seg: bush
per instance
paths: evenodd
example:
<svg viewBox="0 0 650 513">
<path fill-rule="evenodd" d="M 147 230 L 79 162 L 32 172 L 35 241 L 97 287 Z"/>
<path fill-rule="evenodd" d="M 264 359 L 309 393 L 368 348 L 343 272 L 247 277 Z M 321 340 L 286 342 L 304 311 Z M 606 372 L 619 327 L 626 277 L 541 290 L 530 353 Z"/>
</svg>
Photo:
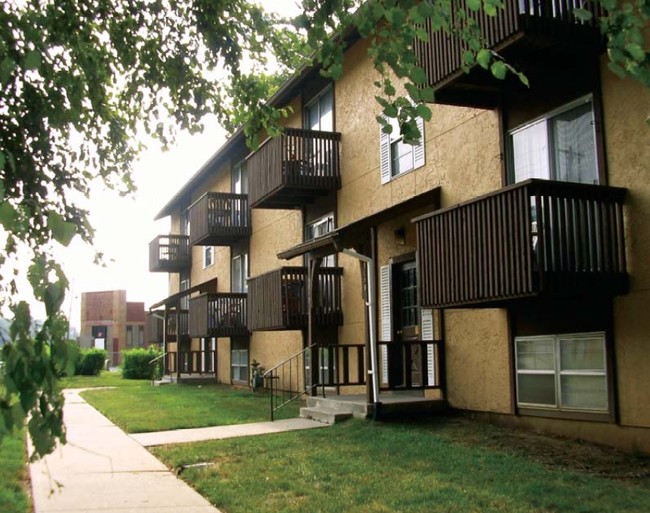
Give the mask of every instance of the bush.
<svg viewBox="0 0 650 513">
<path fill-rule="evenodd" d="M 66 360 L 66 368 L 62 370 L 61 377 L 66 377 L 71 375 L 78 374 L 77 369 L 81 356 L 80 348 L 78 342 L 71 340 L 66 340 L 66 354 L 65 352 Z"/>
<path fill-rule="evenodd" d="M 99 375 L 100 372 L 104 367 L 107 354 L 105 350 L 91 348 L 89 349 L 82 349 L 75 369 L 75 374 L 78 375 L 94 376 Z"/>
<path fill-rule="evenodd" d="M 158 366 L 149 363 L 155 358 L 163 354 L 153 346 L 148 349 L 140 348 L 131 349 L 122 352 L 123 362 L 123 367 L 122 372 L 123 378 L 130 379 L 155 379 Z"/>
</svg>

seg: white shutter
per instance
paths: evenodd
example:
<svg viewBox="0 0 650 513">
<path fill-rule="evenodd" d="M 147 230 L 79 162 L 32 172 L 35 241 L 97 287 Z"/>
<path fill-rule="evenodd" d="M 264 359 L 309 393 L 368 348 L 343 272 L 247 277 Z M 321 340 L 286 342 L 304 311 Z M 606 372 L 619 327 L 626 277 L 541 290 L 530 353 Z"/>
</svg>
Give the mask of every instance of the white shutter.
<svg viewBox="0 0 650 513">
<path fill-rule="evenodd" d="M 391 144 L 390 142 L 391 138 L 390 134 L 384 133 L 381 124 L 379 128 L 380 132 L 380 167 L 381 183 L 384 184 L 390 182 L 391 178 Z"/>
<path fill-rule="evenodd" d="M 387 342 L 391 340 L 392 336 L 391 307 L 391 265 L 386 265 L 380 267 L 380 287 L 381 309 L 381 341 Z M 388 384 L 388 366 L 387 345 L 380 345 L 381 371 L 381 384 Z"/>
<path fill-rule="evenodd" d="M 422 118 L 418 117 L 416 120 L 417 126 L 421 136 L 419 143 L 413 147 L 414 169 L 416 169 L 425 165 L 425 143 L 424 122 Z"/>
<path fill-rule="evenodd" d="M 421 336 L 423 341 L 430 341 L 434 340 L 434 332 L 433 313 L 432 309 L 421 309 Z M 433 385 L 435 382 L 435 370 L 434 349 L 433 345 L 428 344 L 427 347 L 427 381 L 429 385 Z"/>
</svg>

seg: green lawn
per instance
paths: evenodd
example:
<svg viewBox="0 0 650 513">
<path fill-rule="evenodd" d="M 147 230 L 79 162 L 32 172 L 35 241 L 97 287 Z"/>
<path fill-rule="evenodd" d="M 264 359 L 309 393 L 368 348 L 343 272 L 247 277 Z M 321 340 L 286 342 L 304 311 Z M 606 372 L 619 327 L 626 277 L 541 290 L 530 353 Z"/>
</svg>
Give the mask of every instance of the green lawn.
<svg viewBox="0 0 650 513">
<path fill-rule="evenodd" d="M 468 513 L 473 512 L 525 513 L 560 512 L 564 513 L 621 512 L 647 513 L 650 509 L 650 486 L 647 479 L 618 481 L 569 470 L 561 465 L 545 465 L 530 458 L 525 449 L 520 451 L 495 447 L 492 438 L 508 438 L 508 431 L 501 430 L 502 435 L 488 435 L 484 444 L 481 431 L 500 431 L 494 427 L 483 428 L 442 419 L 411 423 L 376 423 L 361 421 L 349 421 L 324 430 L 315 430 L 154 448 L 152 452 L 171 468 L 181 470 L 181 476 L 225 513 L 271 512 L 340 513 L 421 512 Z M 184 465 L 208 461 L 212 466 L 182 469 Z"/>
<path fill-rule="evenodd" d="M 124 430 L 131 433 L 246 423 L 270 420 L 270 400 L 268 396 L 253 393 L 248 390 L 235 390 L 228 386 L 212 385 L 167 385 L 153 388 L 149 382 L 141 382 L 137 385 L 105 390 L 91 390 L 83 392 L 82 396 L 91 404 Z M 295 417 L 298 413 L 298 404 L 281 413 L 286 417 Z"/>
<path fill-rule="evenodd" d="M 27 457 L 25 443 L 25 433 L 21 431 L 5 437 L 0 445 L 0 513 L 27 513 L 32 511 L 29 497 L 26 491 L 28 484 L 27 476 L 28 472 L 26 464 Z"/>
<path fill-rule="evenodd" d="M 123 379 L 121 371 L 102 371 L 99 376 L 75 376 L 62 378 L 60 381 L 60 388 L 85 388 L 108 387 L 132 387 L 152 384 L 149 380 L 139 380 Z"/>
</svg>

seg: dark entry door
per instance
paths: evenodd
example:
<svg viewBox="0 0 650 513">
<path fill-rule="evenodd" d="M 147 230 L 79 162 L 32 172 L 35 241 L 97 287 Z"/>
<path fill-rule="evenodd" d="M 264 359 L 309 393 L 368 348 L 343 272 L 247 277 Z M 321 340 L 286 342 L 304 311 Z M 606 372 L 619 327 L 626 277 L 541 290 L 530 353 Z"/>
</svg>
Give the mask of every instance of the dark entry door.
<svg viewBox="0 0 650 513">
<path fill-rule="evenodd" d="M 421 384 L 421 362 L 420 347 L 416 345 L 410 346 L 402 343 L 418 339 L 419 317 L 416 262 L 412 260 L 394 265 L 392 274 L 393 278 L 392 295 L 394 299 L 393 325 L 394 332 L 393 339 L 397 343 L 391 346 L 389 361 L 389 387 L 395 388 Z"/>
</svg>

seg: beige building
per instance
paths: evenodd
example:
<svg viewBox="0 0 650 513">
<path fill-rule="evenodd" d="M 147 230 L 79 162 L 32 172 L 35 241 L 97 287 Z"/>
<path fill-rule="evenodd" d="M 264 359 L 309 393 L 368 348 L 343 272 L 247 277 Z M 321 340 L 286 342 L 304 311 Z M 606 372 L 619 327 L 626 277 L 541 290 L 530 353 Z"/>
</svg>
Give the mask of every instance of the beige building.
<svg viewBox="0 0 650 513">
<path fill-rule="evenodd" d="M 370 411 L 388 411 L 389 393 L 485 415 L 488 419 L 650 452 L 650 357 L 648 351 L 650 316 L 644 314 L 650 299 L 650 187 L 647 176 L 650 148 L 645 117 L 650 110 L 650 92 L 631 80 L 621 80 L 609 71 L 596 28 L 512 11 L 510 3 L 498 30 L 485 26 L 487 41 L 530 78 L 530 89 L 513 80 L 498 81 L 482 70 L 462 73 L 458 43 L 435 35 L 418 49 L 437 99 L 430 122 L 420 121 L 421 144 L 404 145 L 398 131 L 383 135 L 375 118 L 382 113 L 374 98 L 376 77 L 363 40 L 354 40 L 347 51 L 343 76 L 335 84 L 323 79 L 315 68 L 305 68 L 285 84 L 269 102 L 294 108 L 282 136 L 265 141 L 253 154 L 246 149 L 241 131 L 236 133 L 162 209 L 157 218 L 172 216 L 172 234 L 159 237 L 150 243 L 151 271 L 169 272 L 170 296 L 158 305 L 170 375 L 207 374 L 222 383 L 249 386 L 253 360 L 273 371 L 273 387 L 309 392 L 319 385 L 329 394 L 361 394 Z"/>
</svg>

